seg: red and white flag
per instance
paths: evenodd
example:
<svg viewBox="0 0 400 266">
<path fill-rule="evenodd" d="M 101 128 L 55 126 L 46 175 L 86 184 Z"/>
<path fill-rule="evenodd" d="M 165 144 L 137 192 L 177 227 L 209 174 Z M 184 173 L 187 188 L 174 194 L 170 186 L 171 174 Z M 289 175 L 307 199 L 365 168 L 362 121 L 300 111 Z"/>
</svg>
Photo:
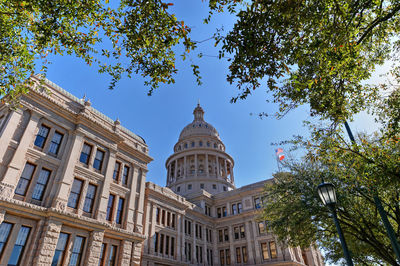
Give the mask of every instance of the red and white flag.
<svg viewBox="0 0 400 266">
<path fill-rule="evenodd" d="M 283 154 L 283 150 L 282 148 L 278 148 L 275 150 L 276 154 L 276 155 L 280 162 L 281 161 L 285 158 L 285 155 Z"/>
</svg>

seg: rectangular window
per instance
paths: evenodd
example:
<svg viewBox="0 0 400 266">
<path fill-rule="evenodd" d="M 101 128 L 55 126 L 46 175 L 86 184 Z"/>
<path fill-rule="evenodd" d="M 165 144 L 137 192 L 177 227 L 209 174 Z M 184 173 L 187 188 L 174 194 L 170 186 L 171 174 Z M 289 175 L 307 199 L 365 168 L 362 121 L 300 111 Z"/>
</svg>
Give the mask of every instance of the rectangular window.
<svg viewBox="0 0 400 266">
<path fill-rule="evenodd" d="M 18 184 L 15 190 L 15 194 L 25 196 L 30 183 L 35 169 L 36 167 L 35 165 L 28 163 L 26 163 L 26 164 L 23 171 L 18 183 Z"/>
<path fill-rule="evenodd" d="M 270 259 L 269 258 L 269 254 L 268 250 L 267 243 L 261 243 L 262 255 L 264 260 Z"/>
<path fill-rule="evenodd" d="M 223 217 L 226 217 L 227 215 L 227 211 L 226 207 L 223 207 L 222 210 Z"/>
<path fill-rule="evenodd" d="M 62 141 L 63 137 L 63 134 L 60 133 L 56 131 L 57 132 L 54 132 L 53 138 L 52 138 L 49 149 L 49 153 L 52 154 L 57 155 L 59 151 L 60 145 Z"/>
<path fill-rule="evenodd" d="M 230 265 L 231 264 L 230 255 L 230 250 L 229 249 L 225 249 L 226 264 L 226 265 Z"/>
<path fill-rule="evenodd" d="M 165 210 L 162 210 L 162 216 L 161 221 L 162 225 L 165 225 Z"/>
<path fill-rule="evenodd" d="M 192 250 L 191 249 L 191 243 L 188 243 L 188 260 L 191 261 Z"/>
<path fill-rule="evenodd" d="M 245 238 L 245 228 L 242 224 L 242 226 L 240 226 L 240 238 Z"/>
<path fill-rule="evenodd" d="M 124 168 L 122 178 L 122 183 L 123 185 L 127 185 L 128 183 L 129 168 L 130 169 L 129 167 L 125 165 Z"/>
<path fill-rule="evenodd" d="M 117 182 L 118 182 L 119 178 L 121 163 L 119 162 L 115 162 L 114 170 L 113 175 L 113 180 Z"/>
<path fill-rule="evenodd" d="M 168 241 L 170 241 L 169 236 L 166 236 L 166 241 L 165 254 L 168 255 L 169 253 L 169 246 L 170 242 Z"/>
<path fill-rule="evenodd" d="M 35 140 L 34 145 L 40 148 L 43 148 L 46 140 L 48 136 L 48 134 L 50 130 L 50 128 L 43 125 L 42 125 L 39 130 Z"/>
<path fill-rule="evenodd" d="M 102 243 L 100 255 L 99 262 L 98 266 L 104 266 L 105 252 L 106 254 L 107 245 L 104 243 Z"/>
<path fill-rule="evenodd" d="M 240 247 L 237 247 L 236 250 L 236 261 L 237 263 L 241 263 L 242 262 L 241 255 L 241 251 Z"/>
<path fill-rule="evenodd" d="M 262 234 L 266 232 L 266 228 L 265 227 L 264 222 L 258 222 L 258 225 L 259 233 Z"/>
<path fill-rule="evenodd" d="M 275 241 L 271 241 L 270 243 L 269 241 L 269 246 L 271 254 L 271 257 L 272 259 L 277 258 L 277 252 L 276 245 Z"/>
<path fill-rule="evenodd" d="M 160 234 L 160 253 L 163 253 L 164 249 L 164 234 Z"/>
<path fill-rule="evenodd" d="M 74 179 L 68 201 L 68 207 L 70 207 L 76 209 L 78 206 L 79 201 L 82 187 L 83 181 L 78 179 Z"/>
<path fill-rule="evenodd" d="M 89 184 L 88 187 L 84 203 L 83 210 L 84 211 L 88 213 L 92 213 L 94 202 L 96 194 L 97 187 L 95 185 Z"/>
<path fill-rule="evenodd" d="M 229 241 L 228 229 L 224 229 L 224 237 L 225 241 Z"/>
<path fill-rule="evenodd" d="M 156 208 L 156 221 L 158 225 L 160 222 L 160 208 Z"/>
<path fill-rule="evenodd" d="M 191 221 L 188 221 L 188 235 L 191 235 Z"/>
<path fill-rule="evenodd" d="M 255 209 L 260 209 L 261 207 L 261 201 L 259 197 L 255 198 L 254 197 L 254 201 Z"/>
<path fill-rule="evenodd" d="M 203 263 L 203 257 L 202 246 L 199 247 L 200 253 L 200 263 Z"/>
<path fill-rule="evenodd" d="M 91 152 L 92 150 L 92 146 L 86 143 L 84 143 L 81 153 L 80 158 L 80 162 L 85 164 L 88 165 L 90 157 Z"/>
<path fill-rule="evenodd" d="M 236 204 L 232 204 L 232 215 L 236 215 L 237 213 L 237 208 Z"/>
<path fill-rule="evenodd" d="M 171 216 L 170 212 L 167 212 L 167 226 L 170 226 L 170 220 Z"/>
<path fill-rule="evenodd" d="M 98 149 L 97 149 L 95 157 L 93 164 L 93 168 L 98 170 L 101 171 L 103 163 L 105 152 Z"/>
<path fill-rule="evenodd" d="M 108 202 L 107 207 L 106 220 L 111 221 L 112 219 L 112 215 L 114 203 L 115 196 L 112 193 L 111 195 L 110 193 Z"/>
<path fill-rule="evenodd" d="M 10 257 L 8 262 L 8 266 L 14 266 L 19 265 L 21 259 L 21 255 L 23 254 L 27 239 L 28 239 L 31 228 L 25 226 L 21 226 L 14 246 Z"/>
<path fill-rule="evenodd" d="M 175 223 L 176 215 L 174 214 L 172 214 L 172 218 L 171 227 L 175 229 Z"/>
<path fill-rule="evenodd" d="M 155 234 L 154 245 L 154 249 L 157 254 L 158 251 L 158 245 L 159 233 L 156 232 Z"/>
<path fill-rule="evenodd" d="M 222 209 L 221 208 L 217 208 L 217 218 L 221 218 L 222 216 Z"/>
<path fill-rule="evenodd" d="M 234 237 L 236 240 L 239 239 L 239 227 L 234 227 Z"/>
<path fill-rule="evenodd" d="M 59 238 L 57 243 L 55 253 L 52 262 L 51 266 L 59 266 L 63 264 L 63 262 L 65 254 L 65 250 L 68 242 L 69 236 L 69 234 L 63 233 L 62 232 L 59 234 Z"/>
<path fill-rule="evenodd" d="M 224 250 L 220 250 L 220 265 L 225 265 L 225 259 Z"/>
<path fill-rule="evenodd" d="M 242 213 L 242 203 L 237 203 L 237 208 L 238 214 Z"/>
<path fill-rule="evenodd" d="M 246 246 L 243 246 L 242 248 L 243 262 L 243 263 L 247 263 L 247 259 L 248 261 L 247 256 L 247 250 Z"/>
<path fill-rule="evenodd" d="M 4 247 L 7 243 L 11 230 L 13 226 L 12 224 L 6 222 L 2 222 L 0 226 L 0 258 L 1 258 Z"/>
<path fill-rule="evenodd" d="M 43 198 L 44 192 L 46 188 L 51 172 L 49 170 L 45 169 L 42 168 L 39 174 L 36 185 L 35 186 L 33 191 L 32 198 L 33 199 L 41 201 Z"/>
<path fill-rule="evenodd" d="M 171 250 L 170 255 L 173 256 L 174 256 L 175 249 L 174 251 L 175 243 L 175 238 L 173 237 L 171 237 L 171 248 L 170 252 Z"/>
<path fill-rule="evenodd" d="M 108 261 L 108 266 L 115 266 L 116 260 L 117 249 L 118 247 L 114 245 L 113 244 L 110 248 L 110 251 Z"/>
<path fill-rule="evenodd" d="M 219 234 L 219 242 L 223 242 L 223 230 L 219 230 L 218 232 Z"/>
<path fill-rule="evenodd" d="M 72 250 L 69 263 L 69 266 L 76 266 L 80 265 L 81 260 L 85 242 L 85 238 L 80 236 L 76 236 L 74 241 Z"/>
<path fill-rule="evenodd" d="M 117 224 L 121 224 L 122 222 L 123 215 L 124 203 L 124 198 L 119 198 L 118 206 L 116 216 L 116 222 Z"/>
</svg>

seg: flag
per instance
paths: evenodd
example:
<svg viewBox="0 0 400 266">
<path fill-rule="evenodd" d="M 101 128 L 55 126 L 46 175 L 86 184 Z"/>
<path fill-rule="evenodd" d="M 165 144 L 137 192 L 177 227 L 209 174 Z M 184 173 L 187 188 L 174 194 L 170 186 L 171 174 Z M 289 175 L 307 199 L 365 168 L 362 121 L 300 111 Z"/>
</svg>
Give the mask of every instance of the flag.
<svg viewBox="0 0 400 266">
<path fill-rule="evenodd" d="M 283 149 L 281 148 L 279 148 L 275 150 L 277 158 L 280 160 L 278 161 L 282 161 L 285 157 L 284 153 L 283 155 Z"/>
</svg>

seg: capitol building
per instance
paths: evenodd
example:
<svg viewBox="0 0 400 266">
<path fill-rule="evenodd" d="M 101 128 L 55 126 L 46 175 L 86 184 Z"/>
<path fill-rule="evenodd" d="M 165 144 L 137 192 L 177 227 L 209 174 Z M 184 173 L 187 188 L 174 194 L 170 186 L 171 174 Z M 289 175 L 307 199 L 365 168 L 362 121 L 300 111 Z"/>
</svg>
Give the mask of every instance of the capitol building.
<svg viewBox="0 0 400 266">
<path fill-rule="evenodd" d="M 270 229 L 268 222 L 259 218 L 263 200 L 263 187 L 271 179 L 237 188 L 235 184 L 234 159 L 228 154 L 216 128 L 205 121 L 203 108 L 199 104 L 193 110 L 194 120 L 183 128 L 170 156 L 166 160 L 166 187 L 146 181 L 147 166 L 152 160 L 145 140 L 121 125 L 118 119 L 114 121 L 92 107 L 90 100 L 77 98 L 48 80 L 41 82 L 39 77 L 33 77 L 34 86 L 29 93 L 21 96 L 19 107 L 11 108 L 5 103 L 0 104 L 0 265 L 49 265 L 94 266 L 129 265 L 294 265 L 323 266 L 324 262 L 318 247 L 314 245 L 307 248 L 290 247 L 279 241 Z"/>
</svg>

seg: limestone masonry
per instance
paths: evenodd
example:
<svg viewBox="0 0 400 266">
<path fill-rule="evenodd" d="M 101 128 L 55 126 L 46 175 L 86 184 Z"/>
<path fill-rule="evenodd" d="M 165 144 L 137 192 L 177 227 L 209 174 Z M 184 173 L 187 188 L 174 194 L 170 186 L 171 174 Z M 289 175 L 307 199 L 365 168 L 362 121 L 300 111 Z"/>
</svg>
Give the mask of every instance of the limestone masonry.
<svg viewBox="0 0 400 266">
<path fill-rule="evenodd" d="M 264 185 L 268 180 L 236 188 L 234 182 L 234 160 L 225 150 L 225 146 L 215 128 L 204 120 L 204 112 L 199 104 L 194 110 L 194 120 L 183 129 L 174 148 L 174 153 L 166 160 L 167 176 L 167 188 L 146 181 L 147 165 L 152 161 L 145 141 L 121 125 L 119 120 L 114 121 L 93 108 L 89 100 L 77 98 L 48 80 L 41 84 L 39 77 L 33 77 L 34 85 L 30 93 L 21 96 L 19 108 L 12 108 L 0 103 L 0 265 L 91 265 L 297 265 L 324 265 L 323 259 L 316 245 L 303 249 L 281 245 L 269 228 L 268 221 L 259 220 L 259 210 L 262 206 Z"/>
</svg>

